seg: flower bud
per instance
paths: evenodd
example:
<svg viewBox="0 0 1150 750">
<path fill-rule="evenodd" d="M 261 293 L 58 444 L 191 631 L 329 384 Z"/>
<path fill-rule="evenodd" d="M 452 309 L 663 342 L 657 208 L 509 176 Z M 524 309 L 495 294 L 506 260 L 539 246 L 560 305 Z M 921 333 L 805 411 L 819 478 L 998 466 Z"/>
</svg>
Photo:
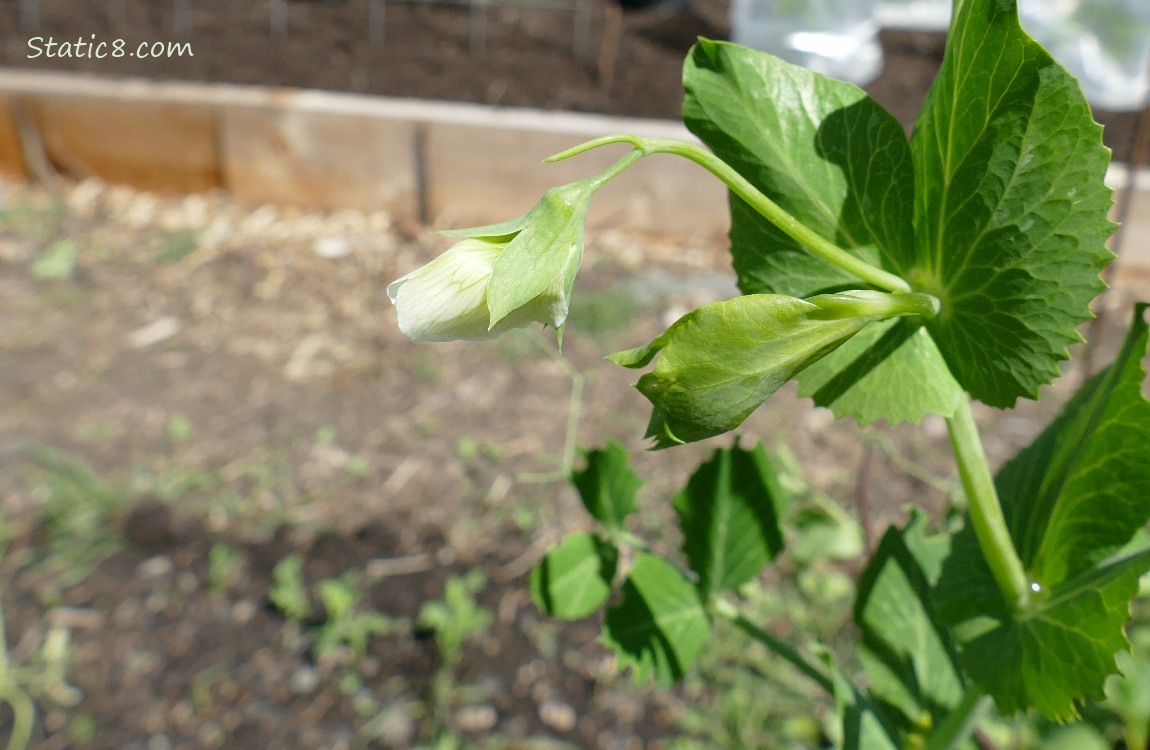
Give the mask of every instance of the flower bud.
<svg viewBox="0 0 1150 750">
<path fill-rule="evenodd" d="M 397 308 L 400 330 L 415 341 L 474 340 L 492 338 L 512 328 L 523 327 L 536 320 L 561 332 L 568 313 L 571 290 L 582 259 L 583 226 L 590 197 L 600 183 L 595 178 L 550 189 L 529 214 L 507 222 L 483 227 L 441 232 L 445 235 L 465 238 L 435 260 L 388 285 L 387 294 Z"/>
</svg>

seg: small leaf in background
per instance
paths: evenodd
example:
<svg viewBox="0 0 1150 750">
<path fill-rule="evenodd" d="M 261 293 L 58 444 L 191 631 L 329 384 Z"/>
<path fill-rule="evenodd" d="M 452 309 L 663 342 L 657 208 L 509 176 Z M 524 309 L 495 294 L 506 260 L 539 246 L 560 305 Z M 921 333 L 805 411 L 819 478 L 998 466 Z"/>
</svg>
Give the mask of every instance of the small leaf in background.
<svg viewBox="0 0 1150 750">
<path fill-rule="evenodd" d="M 822 646 L 820 655 L 831 671 L 839 736 L 833 738 L 836 747 L 842 750 L 900 750 L 901 746 L 897 740 L 897 732 L 888 725 L 879 707 L 844 675 L 835 662 L 830 649 Z"/>
<path fill-rule="evenodd" d="M 176 263 L 191 255 L 199 247 L 199 238 L 196 232 L 190 231 L 166 232 L 158 242 L 153 254 L 155 261 L 161 263 Z"/>
<path fill-rule="evenodd" d="M 668 686 L 683 676 L 697 658 L 710 635 L 711 623 L 696 588 L 675 568 L 659 556 L 648 553 L 638 553 L 634 566 L 622 587 L 623 601 L 608 609 L 601 638 L 604 644 L 614 650 L 621 670 L 631 666 L 635 682 L 647 682 L 653 675 L 658 685 Z"/>
<path fill-rule="evenodd" d="M 474 568 L 461 575 L 450 576 L 444 583 L 444 592 L 441 600 L 425 601 L 422 605 L 417 620 L 418 626 L 433 631 L 443 660 L 447 665 L 455 666 L 461 658 L 467 641 L 487 628 L 493 620 L 492 612 L 476 602 L 475 596 L 487 586 L 487 578 L 481 569 Z"/>
<path fill-rule="evenodd" d="M 1123 724 L 1127 748 L 1145 748 L 1150 742 L 1150 629 L 1142 626 L 1131 633 L 1132 646 L 1130 651 L 1119 653 L 1116 660 L 1121 674 L 1113 675 L 1107 680 L 1105 687 L 1106 700 L 1104 705 L 1120 717 Z"/>
<path fill-rule="evenodd" d="M 684 541 L 683 548 L 692 568 L 699 576 L 698 591 L 705 598 L 734 590 L 751 579 L 783 549 L 783 538 L 779 523 L 786 510 L 787 499 L 777 480 L 775 469 L 761 444 L 749 451 L 738 447 L 716 450 L 710 460 L 697 469 L 686 486 L 675 498 L 673 505 L 680 518 Z"/>
<path fill-rule="evenodd" d="M 605 448 L 587 452 L 587 467 L 574 473 L 572 480 L 588 512 L 609 531 L 622 531 L 626 517 L 637 510 L 635 497 L 643 482 L 628 465 L 629 452 L 616 441 L 609 440 Z"/>
<path fill-rule="evenodd" d="M 940 724 L 962 701 L 966 688 L 955 661 L 955 653 L 948 633 L 933 612 L 929 573 L 939 567 L 949 547 L 926 540 L 923 534 L 924 517 L 916 512 L 906 528 L 888 530 L 860 577 L 854 620 L 862 636 L 859 653 L 870 681 L 872 695 L 893 711 L 904 734 L 923 738 L 924 730 Z"/>
<path fill-rule="evenodd" d="M 65 239 L 57 242 L 46 249 L 33 263 L 30 270 L 32 278 L 44 281 L 69 279 L 74 274 L 78 250 L 77 244 L 72 239 Z"/>
<path fill-rule="evenodd" d="M 195 433 L 194 426 L 188 417 L 182 414 L 178 414 L 171 417 L 168 422 L 166 431 L 169 439 L 173 442 L 178 443 L 186 442 L 193 438 Z"/>
<path fill-rule="evenodd" d="M 831 501 L 824 506 L 808 505 L 793 512 L 788 524 L 791 534 L 787 545 L 789 557 L 802 566 L 811 565 L 820 560 L 849 560 L 859 557 L 866 550 L 861 525 Z"/>
<path fill-rule="evenodd" d="M 1067 345 L 1081 340 L 1075 327 L 1091 317 L 1089 303 L 1105 287 L 1098 275 L 1113 256 L 1104 244 L 1115 226 L 1107 217 L 1113 201 L 1104 180 L 1110 157 L 1089 106 L 1075 80 L 1020 28 L 1015 0 L 967 0 L 956 5 L 945 57 L 914 129 L 916 260 L 908 281 L 942 300 L 942 312 L 927 325 L 955 378 L 974 397 L 995 407 L 1011 407 L 1018 397 L 1037 398 L 1039 387 L 1059 377 L 1058 362 L 1068 357 Z"/>
<path fill-rule="evenodd" d="M 604 604 L 611 592 L 611 586 L 617 563 L 618 553 L 614 547 L 591 534 L 575 533 L 566 536 L 561 544 L 549 550 L 545 557 L 533 570 L 530 584 L 535 605 L 545 614 L 562 619 L 577 619 L 588 616 Z"/>
<path fill-rule="evenodd" d="M 960 661 L 967 673 L 995 698 L 1006 714 L 1034 705 L 1050 718 L 1065 720 L 1076 716 L 1076 704 L 1088 696 L 1101 698 L 1105 679 L 1116 670 L 1115 653 L 1128 645 L 1123 631 L 1140 576 L 1150 568 L 1150 552 L 1135 552 L 1116 561 L 1111 559 L 1150 519 L 1150 404 L 1140 395 L 1144 373 L 1140 363 L 1146 353 L 1150 328 L 1144 318 L 1148 305 L 1136 305 L 1133 324 L 1115 361 L 1084 384 L 1052 424 L 1033 442 L 1000 470 L 996 482 L 1010 533 L 1026 569 L 1039 589 L 1033 609 L 1016 620 L 1005 608 L 969 526 L 954 538 L 954 545 L 935 590 L 936 607 L 954 629 L 960 643 Z"/>
</svg>

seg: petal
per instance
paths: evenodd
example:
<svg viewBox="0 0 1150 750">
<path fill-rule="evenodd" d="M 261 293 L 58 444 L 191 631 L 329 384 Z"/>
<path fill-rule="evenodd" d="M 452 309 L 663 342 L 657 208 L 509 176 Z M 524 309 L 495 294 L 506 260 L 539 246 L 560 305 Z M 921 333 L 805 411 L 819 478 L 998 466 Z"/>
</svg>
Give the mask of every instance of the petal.
<svg viewBox="0 0 1150 750">
<path fill-rule="evenodd" d="M 458 243 L 433 261 L 387 286 L 387 294 L 396 306 L 400 330 L 408 337 L 419 341 L 481 340 L 498 334 L 488 330 L 487 289 L 492 267 L 504 245 L 479 239 L 469 239 Z"/>
</svg>

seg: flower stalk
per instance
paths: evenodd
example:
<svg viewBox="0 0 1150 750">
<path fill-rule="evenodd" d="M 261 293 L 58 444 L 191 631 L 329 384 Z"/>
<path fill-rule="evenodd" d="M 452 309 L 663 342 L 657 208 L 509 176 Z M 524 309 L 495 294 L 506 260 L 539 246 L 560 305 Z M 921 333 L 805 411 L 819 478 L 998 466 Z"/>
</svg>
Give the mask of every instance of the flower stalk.
<svg viewBox="0 0 1150 750">
<path fill-rule="evenodd" d="M 1015 612 L 1026 611 L 1031 599 L 1031 585 L 1011 538 L 975 422 L 970 399 L 962 398 L 955 413 L 947 421 L 951 444 L 968 501 L 968 508 L 975 533 L 986 562 L 1011 611 Z"/>
<path fill-rule="evenodd" d="M 642 156 L 657 153 L 673 154 L 692 161 L 706 169 L 721 180 L 728 188 L 783 232 L 818 256 L 880 289 L 891 292 L 910 292 L 910 286 L 904 279 L 867 263 L 819 235 L 801 222 L 760 191 L 732 167 L 711 152 L 695 144 L 672 138 L 645 138 L 625 134 L 601 137 L 551 156 L 546 161 L 559 161 L 601 146 L 616 143 L 628 143 Z"/>
</svg>

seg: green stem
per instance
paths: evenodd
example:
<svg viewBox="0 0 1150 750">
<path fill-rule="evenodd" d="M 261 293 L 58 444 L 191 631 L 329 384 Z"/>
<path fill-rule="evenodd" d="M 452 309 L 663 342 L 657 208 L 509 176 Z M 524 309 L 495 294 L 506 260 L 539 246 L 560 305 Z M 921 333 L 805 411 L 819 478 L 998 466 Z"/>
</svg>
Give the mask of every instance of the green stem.
<svg viewBox="0 0 1150 750">
<path fill-rule="evenodd" d="M 824 673 L 790 646 L 776 638 L 750 621 L 728 601 L 720 599 L 714 602 L 714 612 L 728 620 L 750 637 L 758 641 L 816 683 L 830 695 L 834 695 L 834 686 L 831 678 Z"/>
<path fill-rule="evenodd" d="M 2 604 L 0 601 L 0 702 L 9 703 L 13 716 L 12 730 L 6 750 L 25 750 L 31 741 L 35 712 L 35 707 L 30 697 L 19 685 L 12 673 L 11 663 L 8 658 L 6 634 Z"/>
<path fill-rule="evenodd" d="M 947 420 L 951 443 L 968 501 L 968 506 L 974 530 L 984 557 L 1005 599 L 1013 611 L 1025 610 L 1029 603 L 1031 590 L 1030 582 L 1011 538 L 976 426 L 970 400 L 963 397 L 954 415 Z"/>
<path fill-rule="evenodd" d="M 967 739 L 975 731 L 979 717 L 990 707 L 991 699 L 975 687 L 969 687 L 962 700 L 926 739 L 923 750 L 951 750 Z"/>
<path fill-rule="evenodd" d="M 636 150 L 627 153 L 604 171 L 593 177 L 588 180 L 595 190 L 600 188 L 612 179 L 620 174 L 628 167 L 646 154 L 641 150 Z M 546 161 L 553 161 L 555 157 L 551 157 Z"/>
<path fill-rule="evenodd" d="M 629 135 L 615 135 L 598 138 L 549 157 L 548 162 L 559 161 L 603 145 L 615 143 L 627 143 L 635 147 L 635 152 L 642 156 L 655 153 L 663 153 L 677 155 L 699 164 L 720 179 L 733 192 L 783 232 L 818 256 L 880 289 L 892 292 L 910 292 L 910 285 L 900 277 L 873 266 L 827 240 L 803 224 L 760 191 L 733 168 L 709 151 L 695 144 L 671 138 L 641 138 Z"/>
<path fill-rule="evenodd" d="M 33 701 L 26 691 L 13 684 L 8 686 L 0 696 L 0 700 L 9 704 L 13 713 L 13 722 L 7 750 L 25 750 L 29 747 L 34 729 L 35 713 L 35 707 Z"/>
<path fill-rule="evenodd" d="M 577 436 L 581 414 L 582 398 L 587 376 L 578 370 L 554 348 L 547 345 L 542 334 L 533 329 L 528 329 L 528 339 L 557 364 L 571 380 L 571 388 L 569 400 L 569 410 L 566 425 L 564 447 L 560 467 L 554 471 L 542 472 L 525 472 L 515 476 L 516 481 L 528 483 L 545 483 L 568 480 L 574 468 L 578 449 Z"/>
</svg>

